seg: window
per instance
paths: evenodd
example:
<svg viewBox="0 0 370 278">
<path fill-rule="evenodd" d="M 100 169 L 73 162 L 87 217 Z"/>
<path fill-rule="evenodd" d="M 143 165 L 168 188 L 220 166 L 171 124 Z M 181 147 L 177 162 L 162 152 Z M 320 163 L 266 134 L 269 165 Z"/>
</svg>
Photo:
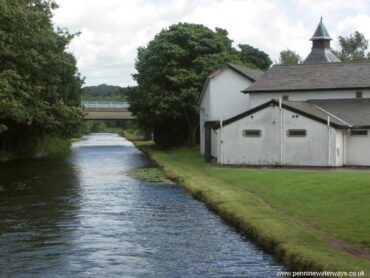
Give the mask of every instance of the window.
<svg viewBox="0 0 370 278">
<path fill-rule="evenodd" d="M 260 131 L 262 130 L 243 130 L 242 135 L 243 133 L 243 137 L 261 137 L 262 132 Z"/>
<path fill-rule="evenodd" d="M 351 136 L 367 136 L 368 134 L 368 130 L 351 130 L 350 132 Z"/>
<path fill-rule="evenodd" d="M 356 94 L 356 98 L 363 98 L 363 92 L 361 91 L 357 91 Z"/>
<path fill-rule="evenodd" d="M 287 130 L 287 136 L 292 137 L 305 137 L 307 135 L 307 131 L 304 129 L 291 129 Z"/>
<path fill-rule="evenodd" d="M 282 98 L 283 101 L 288 101 L 289 99 L 289 95 L 283 95 Z"/>
</svg>

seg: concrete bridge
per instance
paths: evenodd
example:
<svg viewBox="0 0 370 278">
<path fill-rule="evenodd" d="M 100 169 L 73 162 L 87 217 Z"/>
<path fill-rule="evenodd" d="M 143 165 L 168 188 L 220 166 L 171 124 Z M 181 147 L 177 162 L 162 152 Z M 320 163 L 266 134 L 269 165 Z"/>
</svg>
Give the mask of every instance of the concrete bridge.
<svg viewBox="0 0 370 278">
<path fill-rule="evenodd" d="M 125 102 L 119 102 L 97 101 L 82 101 L 81 104 L 87 114 L 85 117 L 86 120 L 130 120 L 134 119 L 133 115 L 129 110 L 129 105 Z"/>
</svg>

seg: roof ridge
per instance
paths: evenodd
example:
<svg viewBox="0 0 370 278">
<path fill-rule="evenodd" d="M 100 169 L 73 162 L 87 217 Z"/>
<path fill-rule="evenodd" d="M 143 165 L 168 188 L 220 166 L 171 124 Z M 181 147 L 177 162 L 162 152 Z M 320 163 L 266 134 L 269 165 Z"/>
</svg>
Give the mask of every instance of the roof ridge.
<svg viewBox="0 0 370 278">
<path fill-rule="evenodd" d="M 298 67 L 302 66 L 309 67 L 313 67 L 332 66 L 342 65 L 353 64 L 362 64 L 362 65 L 366 64 L 370 64 L 370 61 L 348 61 L 342 62 L 342 61 L 340 62 L 321 63 L 313 64 L 306 64 L 300 63 L 302 64 L 287 65 L 279 64 L 275 64 L 270 68 L 275 67 Z"/>
</svg>

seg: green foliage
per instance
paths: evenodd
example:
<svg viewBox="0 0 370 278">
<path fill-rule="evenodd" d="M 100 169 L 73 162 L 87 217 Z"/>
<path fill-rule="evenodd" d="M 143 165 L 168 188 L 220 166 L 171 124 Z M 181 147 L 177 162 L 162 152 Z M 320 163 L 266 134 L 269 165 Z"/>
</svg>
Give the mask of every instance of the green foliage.
<svg viewBox="0 0 370 278">
<path fill-rule="evenodd" d="M 239 44 L 238 47 L 240 48 L 240 52 L 238 52 L 238 54 L 241 60 L 244 64 L 249 64 L 253 65 L 257 68 L 264 71 L 268 70 L 272 64 L 272 62 L 268 54 L 250 45 L 246 44 Z"/>
<path fill-rule="evenodd" d="M 32 149 L 32 151 L 31 156 L 36 157 L 41 157 L 53 155 L 57 155 L 62 154 L 68 152 L 70 147 L 70 143 L 67 139 L 63 139 L 59 137 L 47 136 L 45 136 L 37 142 L 36 147 Z M 27 153 L 24 153 L 27 157 L 29 154 L 28 150 Z"/>
<path fill-rule="evenodd" d="M 97 100 L 95 101 L 101 100 L 122 101 L 124 98 L 125 93 L 126 89 L 119 86 L 115 86 L 103 84 L 102 85 L 94 86 L 86 86 L 82 88 L 82 96 L 83 100 Z"/>
<path fill-rule="evenodd" d="M 345 37 L 339 36 L 339 43 L 341 47 L 340 51 L 336 53 L 341 60 L 344 61 L 364 61 L 368 59 L 369 59 L 369 55 L 370 53 L 367 52 L 368 46 L 368 41 L 363 34 L 357 31 L 347 37 Z"/>
<path fill-rule="evenodd" d="M 299 54 L 294 51 L 288 49 L 280 52 L 279 63 L 279 64 L 284 65 L 296 65 L 301 63 L 302 59 Z"/>
<path fill-rule="evenodd" d="M 133 75 L 139 86 L 127 90 L 126 96 L 130 105 L 130 109 L 135 115 L 139 126 L 144 129 L 152 129 L 154 133 L 154 139 L 159 145 L 166 146 L 182 143 L 186 140 L 188 144 L 195 144 L 198 126 L 198 112 L 197 101 L 206 77 L 227 62 L 243 64 L 237 51 L 232 46 L 232 42 L 228 37 L 227 31 L 219 28 L 213 31 L 203 25 L 184 23 L 179 23 L 161 31 L 146 47 L 139 48 L 136 63 L 137 74 Z"/>
<path fill-rule="evenodd" d="M 78 108 L 80 104 L 80 90 L 83 82 L 77 71 L 75 58 L 65 49 L 74 36 L 63 30 L 59 29 L 55 32 L 51 22 L 52 10 L 56 5 L 52 1 L 36 0 L 0 0 L 0 120 L 0 149 L 5 150 L 16 149 L 25 144 L 36 144 L 44 136 L 69 137 L 78 130 L 83 116 L 82 110 Z"/>
</svg>

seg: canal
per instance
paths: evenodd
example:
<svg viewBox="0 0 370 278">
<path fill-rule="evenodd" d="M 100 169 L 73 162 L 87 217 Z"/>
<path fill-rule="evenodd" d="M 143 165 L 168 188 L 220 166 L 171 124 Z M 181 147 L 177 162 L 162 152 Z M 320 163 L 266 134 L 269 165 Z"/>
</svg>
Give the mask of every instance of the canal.
<svg viewBox="0 0 370 278">
<path fill-rule="evenodd" d="M 30 161 L 22 161 L 0 164 L 0 277 L 274 277 L 282 268 L 272 257 L 259 249 L 234 230 L 223 223 L 217 215 L 207 209 L 204 204 L 187 195 L 179 186 L 166 184 L 155 184 L 133 179 L 127 176 L 127 170 L 149 166 L 149 160 L 128 141 L 114 134 L 101 133 L 87 135 L 85 140 L 73 144 L 71 152 L 64 157 Z"/>
</svg>

